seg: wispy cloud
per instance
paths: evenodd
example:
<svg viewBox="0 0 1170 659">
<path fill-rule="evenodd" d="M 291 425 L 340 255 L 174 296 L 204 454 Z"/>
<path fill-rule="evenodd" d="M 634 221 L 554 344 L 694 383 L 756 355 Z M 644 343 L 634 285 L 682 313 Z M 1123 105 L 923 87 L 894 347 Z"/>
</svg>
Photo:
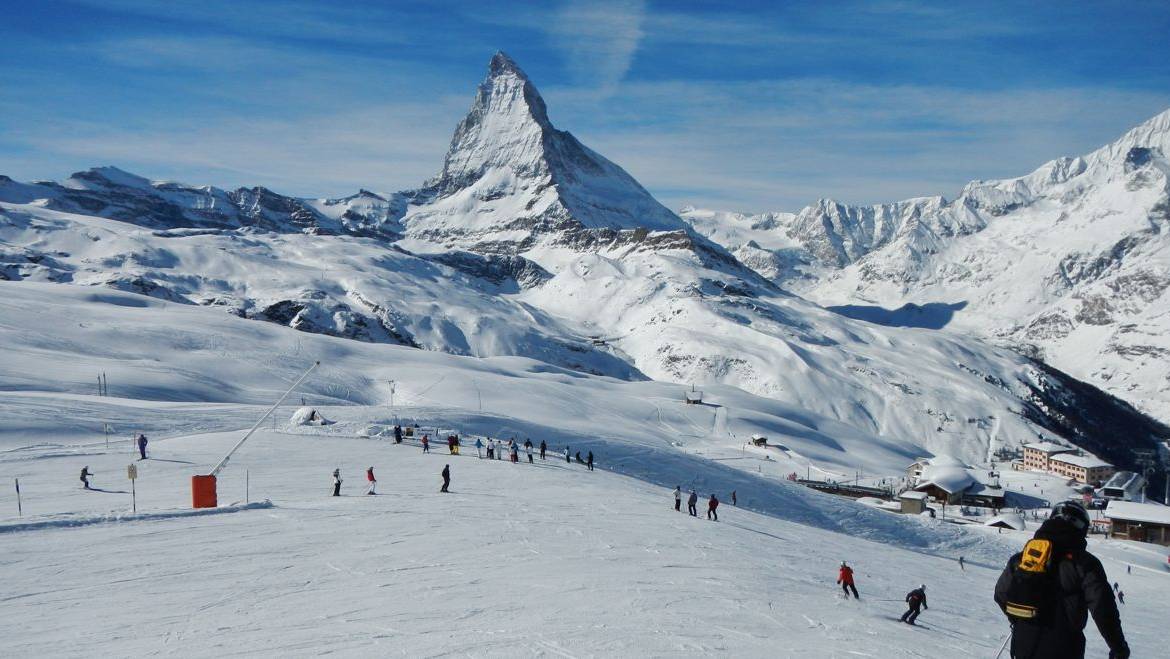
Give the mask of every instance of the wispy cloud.
<svg viewBox="0 0 1170 659">
<path fill-rule="evenodd" d="M 606 0 L 599 2 L 586 0 L 571 2 L 564 6 L 548 29 L 558 47 L 564 52 L 571 75 L 579 84 L 594 89 L 602 98 L 612 95 L 628 72 L 643 35 L 642 24 L 646 14 L 645 4 L 640 0 Z"/>
</svg>

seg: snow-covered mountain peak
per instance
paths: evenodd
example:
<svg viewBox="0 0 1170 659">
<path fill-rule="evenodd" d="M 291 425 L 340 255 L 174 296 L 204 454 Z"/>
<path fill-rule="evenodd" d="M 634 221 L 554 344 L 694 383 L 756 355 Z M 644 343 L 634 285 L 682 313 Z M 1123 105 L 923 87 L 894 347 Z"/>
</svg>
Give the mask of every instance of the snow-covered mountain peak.
<svg viewBox="0 0 1170 659">
<path fill-rule="evenodd" d="M 440 243 L 496 251 L 523 243 L 531 244 L 536 237 L 586 229 L 622 229 L 679 230 L 685 227 L 679 218 L 658 202 L 624 170 L 582 144 L 568 132 L 557 130 L 550 122 L 544 102 L 532 81 L 506 53 L 495 53 L 468 113 L 455 131 L 440 173 L 419 191 L 403 223 L 413 237 Z"/>
<path fill-rule="evenodd" d="M 152 182 L 148 179 L 126 171 L 114 166 L 101 166 L 74 173 L 62 183 L 63 187 L 76 190 L 107 190 L 113 188 L 135 188 L 146 190 L 152 190 Z"/>
</svg>

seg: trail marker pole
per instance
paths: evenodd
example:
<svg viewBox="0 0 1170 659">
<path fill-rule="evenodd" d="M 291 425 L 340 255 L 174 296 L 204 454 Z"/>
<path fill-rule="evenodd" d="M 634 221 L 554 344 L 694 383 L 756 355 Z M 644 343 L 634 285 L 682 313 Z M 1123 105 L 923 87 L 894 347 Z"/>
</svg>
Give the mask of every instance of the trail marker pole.
<svg viewBox="0 0 1170 659">
<path fill-rule="evenodd" d="M 15 488 L 17 497 L 18 507 L 18 516 L 22 516 L 22 505 L 21 494 L 19 484 L 19 480 L 17 477 L 15 480 Z"/>
<path fill-rule="evenodd" d="M 127 468 L 127 477 L 131 480 L 132 488 L 132 511 L 136 514 L 136 481 L 138 473 L 136 464 L 130 464 Z"/>
</svg>

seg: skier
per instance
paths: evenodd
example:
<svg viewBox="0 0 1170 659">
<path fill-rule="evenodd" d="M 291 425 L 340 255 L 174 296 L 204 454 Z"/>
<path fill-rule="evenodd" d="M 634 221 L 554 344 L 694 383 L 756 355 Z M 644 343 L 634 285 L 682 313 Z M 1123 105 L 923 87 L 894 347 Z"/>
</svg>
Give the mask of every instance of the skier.
<svg viewBox="0 0 1170 659">
<path fill-rule="evenodd" d="M 504 451 L 504 445 L 502 440 L 497 440 L 496 445 L 495 456 L 497 460 L 502 460 L 502 456 Z"/>
<path fill-rule="evenodd" d="M 147 460 L 146 449 L 148 442 L 147 437 L 143 434 L 140 433 L 137 438 L 137 444 L 140 454 L 140 460 Z"/>
<path fill-rule="evenodd" d="M 1086 537 L 1091 523 L 1089 515 L 1082 505 L 1073 500 L 1057 504 L 1035 534 L 1032 542 L 1050 543 L 1051 560 L 1045 566 L 1055 582 L 1055 588 L 1047 591 L 1037 603 L 1041 610 L 1050 610 L 1052 614 L 1029 620 L 1022 617 L 1011 617 L 1016 608 L 1008 608 L 1016 599 L 1029 600 L 1034 593 L 1031 583 L 1023 583 L 1029 577 L 1017 572 L 1023 553 L 1018 553 L 1009 560 L 995 587 L 994 599 L 1012 622 L 1011 656 L 1037 659 L 1084 658 L 1085 644 L 1084 628 L 1090 613 L 1109 648 L 1111 658 L 1125 659 L 1131 655 L 1121 625 L 1119 613 L 1101 561 L 1087 551 Z"/>
<path fill-rule="evenodd" d="M 570 447 L 566 446 L 564 450 L 564 455 L 566 463 L 567 463 L 571 464 L 570 451 Z"/>
<path fill-rule="evenodd" d="M 1114 581 L 1113 588 L 1114 593 L 1117 593 L 1119 590 L 1119 583 Z"/>
<path fill-rule="evenodd" d="M 449 464 L 447 464 L 442 471 L 441 474 L 443 480 L 443 484 L 440 491 L 444 493 L 448 492 L 450 481 L 450 473 Z"/>
<path fill-rule="evenodd" d="M 477 450 L 477 454 L 480 460 L 483 458 L 483 443 L 481 439 L 477 437 L 475 444 Z"/>
<path fill-rule="evenodd" d="M 333 491 L 332 496 L 336 497 L 340 496 L 340 491 L 342 480 L 340 476 L 339 469 L 335 469 L 333 473 Z"/>
<path fill-rule="evenodd" d="M 524 446 L 528 461 L 531 465 L 533 462 L 533 443 L 527 438 Z"/>
<path fill-rule="evenodd" d="M 733 506 L 737 506 L 737 499 L 736 492 L 734 489 L 731 494 L 731 502 Z"/>
<path fill-rule="evenodd" d="M 457 439 L 455 435 L 449 435 L 447 441 L 449 450 L 449 454 L 454 455 L 458 454 L 457 448 Z"/>
<path fill-rule="evenodd" d="M 494 458 L 495 441 L 488 437 L 486 449 L 486 457 L 490 460 Z"/>
<path fill-rule="evenodd" d="M 518 444 L 513 441 L 510 448 L 510 459 L 513 464 L 518 464 Z"/>
<path fill-rule="evenodd" d="M 80 479 L 83 484 L 83 489 L 92 489 L 88 480 L 93 474 L 93 473 L 88 470 L 88 466 L 84 466 L 80 474 Z"/>
<path fill-rule="evenodd" d="M 696 492 L 693 488 L 689 495 L 688 500 L 688 506 L 689 514 L 693 517 L 697 517 L 697 510 L 696 506 L 698 497 Z"/>
<path fill-rule="evenodd" d="M 546 451 L 547 447 L 546 443 L 543 439 L 540 444 L 540 456 L 542 460 L 546 460 Z"/>
<path fill-rule="evenodd" d="M 422 453 L 429 453 L 429 439 L 428 435 L 424 434 L 421 440 L 422 448 Z"/>
<path fill-rule="evenodd" d="M 925 585 L 920 585 L 917 589 L 910 591 L 906 596 L 905 600 L 908 604 L 909 608 L 901 617 L 901 621 L 913 625 L 920 612 L 920 607 L 930 609 L 926 602 L 925 589 Z"/>
<path fill-rule="evenodd" d="M 584 464 L 584 460 L 583 460 L 579 451 L 575 453 L 575 458 L 577 463 L 580 464 Z"/>
<path fill-rule="evenodd" d="M 367 469 L 367 473 L 366 475 L 368 483 L 368 488 L 367 495 L 375 495 L 376 483 L 376 479 L 374 473 L 373 467 L 372 466 Z"/>
<path fill-rule="evenodd" d="M 681 512 L 681 486 L 676 486 L 674 493 L 674 510 Z"/>
<path fill-rule="evenodd" d="M 837 583 L 841 585 L 847 598 L 851 590 L 855 600 L 860 598 L 854 583 L 853 570 L 847 563 L 843 561 L 840 568 Z"/>
<path fill-rule="evenodd" d="M 394 433 L 395 443 L 398 444 L 402 443 L 403 435 L 401 425 L 397 424 L 394 427 Z"/>
<path fill-rule="evenodd" d="M 717 509 L 719 502 L 716 496 L 712 493 L 709 498 L 707 516 L 708 520 L 718 521 Z"/>
<path fill-rule="evenodd" d="M 594 471 L 594 458 L 593 454 L 590 450 L 587 454 L 587 458 L 586 463 L 589 471 Z"/>
<path fill-rule="evenodd" d="M 960 556 L 958 560 L 959 565 L 961 569 L 961 570 L 965 571 L 965 560 L 963 556 Z"/>
<path fill-rule="evenodd" d="M 1124 592 L 1119 590 L 1118 589 L 1117 595 L 1119 603 L 1123 605 L 1125 604 L 1125 599 Z"/>
</svg>

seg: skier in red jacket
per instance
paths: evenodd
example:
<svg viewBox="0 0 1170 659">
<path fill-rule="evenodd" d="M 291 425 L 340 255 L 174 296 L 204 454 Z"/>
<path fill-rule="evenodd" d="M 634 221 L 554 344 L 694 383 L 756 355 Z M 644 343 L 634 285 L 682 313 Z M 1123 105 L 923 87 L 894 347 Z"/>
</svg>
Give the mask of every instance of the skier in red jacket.
<svg viewBox="0 0 1170 659">
<path fill-rule="evenodd" d="M 367 473 L 368 489 L 367 494 L 372 495 L 376 494 L 375 490 L 376 486 L 376 479 L 374 473 L 373 466 L 368 468 Z"/>
<path fill-rule="evenodd" d="M 842 561 L 837 582 L 840 586 L 841 584 L 847 598 L 851 590 L 855 599 L 860 599 L 854 583 L 853 572 L 852 568 L 848 566 L 846 562 Z"/>
</svg>

